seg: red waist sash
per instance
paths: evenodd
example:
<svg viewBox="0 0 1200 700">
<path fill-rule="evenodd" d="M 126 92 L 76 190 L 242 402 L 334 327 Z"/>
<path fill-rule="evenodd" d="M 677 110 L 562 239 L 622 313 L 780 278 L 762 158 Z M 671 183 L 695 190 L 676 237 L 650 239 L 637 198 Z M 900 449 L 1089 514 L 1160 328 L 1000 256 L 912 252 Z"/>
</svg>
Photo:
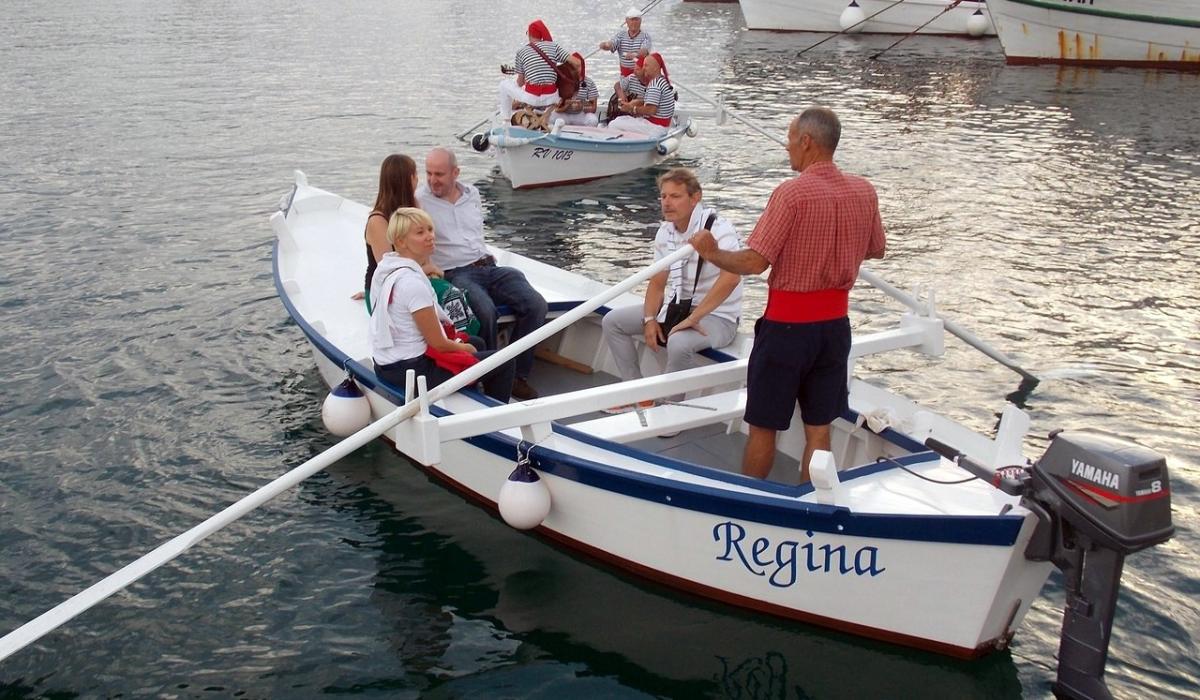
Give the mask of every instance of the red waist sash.
<svg viewBox="0 0 1200 700">
<path fill-rule="evenodd" d="M 628 68 L 624 66 L 620 66 L 620 73 L 621 77 L 626 77 L 634 73 L 634 68 Z"/>
<path fill-rule="evenodd" d="M 526 83 L 523 87 L 526 92 L 535 95 L 542 96 L 554 93 L 557 91 L 557 87 L 556 83 L 542 85 L 538 84 Z"/>
<path fill-rule="evenodd" d="M 849 291 L 840 289 L 831 289 L 803 292 L 785 291 L 770 289 L 764 317 L 768 320 L 784 323 L 806 323 L 833 320 L 847 316 Z"/>
<path fill-rule="evenodd" d="M 646 119 L 652 123 L 664 127 L 669 128 L 671 124 L 671 118 L 662 118 L 650 116 L 647 116 Z"/>
</svg>

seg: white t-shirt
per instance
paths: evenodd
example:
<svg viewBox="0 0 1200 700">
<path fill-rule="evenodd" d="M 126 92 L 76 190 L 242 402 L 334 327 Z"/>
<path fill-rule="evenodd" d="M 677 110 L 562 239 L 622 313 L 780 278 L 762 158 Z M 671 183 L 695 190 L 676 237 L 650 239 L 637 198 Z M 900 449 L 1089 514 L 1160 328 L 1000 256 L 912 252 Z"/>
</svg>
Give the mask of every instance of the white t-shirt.
<svg viewBox="0 0 1200 700">
<path fill-rule="evenodd" d="M 406 259 L 402 262 L 388 261 L 393 264 L 385 266 L 383 260 L 375 276 L 381 282 L 373 287 L 373 299 L 377 314 L 384 311 L 377 307 L 384 306 L 388 315 L 387 330 L 390 334 L 391 346 L 387 347 L 376 338 L 374 328 L 370 339 L 373 359 L 380 364 L 389 364 L 403 360 L 415 358 L 425 353 L 427 345 L 413 318 L 413 312 L 432 307 L 441 319 L 444 314 L 437 302 L 436 295 L 428 278 L 414 261 Z M 389 274 L 394 278 L 389 301 L 377 298 L 375 294 L 385 289 L 385 281 Z M 385 257 L 401 258 L 393 253 L 388 253 Z"/>
<path fill-rule="evenodd" d="M 709 262 L 703 263 L 693 296 L 692 286 L 696 276 L 696 266 L 700 259 L 697 253 L 682 261 L 674 264 L 669 272 L 663 307 L 657 316 L 660 322 L 665 319 L 666 305 L 676 298 L 677 290 L 679 299 L 692 298 L 693 308 L 698 305 L 712 288 L 722 270 Z M 655 261 L 667 257 L 686 244 L 689 238 L 704 227 L 708 217 L 714 210 L 706 208 L 701 201 L 694 209 L 686 232 L 679 232 L 672 222 L 663 222 L 655 236 L 654 245 Z M 731 223 L 718 215 L 711 229 L 718 246 L 721 250 L 736 251 L 742 248 L 740 239 Z M 711 315 L 738 323 L 741 314 L 743 290 L 743 284 L 739 276 L 739 282 L 722 304 L 712 311 Z"/>
</svg>

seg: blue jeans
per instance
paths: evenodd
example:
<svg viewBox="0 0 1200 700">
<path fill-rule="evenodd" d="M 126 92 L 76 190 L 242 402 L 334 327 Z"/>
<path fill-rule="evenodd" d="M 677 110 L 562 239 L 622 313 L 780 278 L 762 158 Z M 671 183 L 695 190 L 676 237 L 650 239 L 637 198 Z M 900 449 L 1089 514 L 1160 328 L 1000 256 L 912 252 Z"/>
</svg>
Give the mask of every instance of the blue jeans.
<svg viewBox="0 0 1200 700">
<path fill-rule="evenodd" d="M 480 335 L 491 350 L 497 348 L 497 305 L 505 305 L 512 309 L 516 317 L 515 327 L 509 343 L 514 342 L 544 325 L 548 308 L 545 299 L 530 285 L 521 271 L 511 267 L 487 265 L 483 266 L 466 266 L 444 271 L 447 281 L 466 292 L 471 306 L 481 324 Z M 533 364 L 534 352 L 532 348 L 516 357 L 515 375 L 519 378 L 528 379 Z"/>
</svg>

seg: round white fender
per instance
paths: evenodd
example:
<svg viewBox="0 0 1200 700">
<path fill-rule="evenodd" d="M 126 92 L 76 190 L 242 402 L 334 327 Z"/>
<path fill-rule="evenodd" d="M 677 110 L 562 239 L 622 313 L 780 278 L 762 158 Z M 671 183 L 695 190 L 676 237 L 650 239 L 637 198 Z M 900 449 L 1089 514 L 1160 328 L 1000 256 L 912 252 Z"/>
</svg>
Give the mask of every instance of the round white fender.
<svg viewBox="0 0 1200 700">
<path fill-rule="evenodd" d="M 335 436 L 344 437 L 351 435 L 366 427 L 371 421 L 371 408 L 368 400 L 353 380 L 348 377 L 345 381 L 333 388 L 324 400 L 322 407 L 322 419 L 327 430 Z"/>
<path fill-rule="evenodd" d="M 851 0 L 850 4 L 844 9 L 839 18 L 839 23 L 843 30 L 848 33 L 857 33 L 863 31 L 863 25 L 862 23 L 865 18 L 865 13 L 857 3 L 856 0 Z"/>
<path fill-rule="evenodd" d="M 680 140 L 676 137 L 672 137 L 660 142 L 657 146 L 657 151 L 659 155 L 666 156 L 674 153 L 679 148 Z"/>
<path fill-rule="evenodd" d="M 983 36 L 990 26 L 990 20 L 978 7 L 973 14 L 968 17 L 966 26 L 967 32 L 971 37 L 978 37 Z"/>
<path fill-rule="evenodd" d="M 498 505 L 500 513 L 505 522 L 516 529 L 525 530 L 539 526 L 548 514 L 552 505 L 549 491 L 537 473 L 522 460 L 516 467 L 502 486 L 498 498 Z"/>
</svg>

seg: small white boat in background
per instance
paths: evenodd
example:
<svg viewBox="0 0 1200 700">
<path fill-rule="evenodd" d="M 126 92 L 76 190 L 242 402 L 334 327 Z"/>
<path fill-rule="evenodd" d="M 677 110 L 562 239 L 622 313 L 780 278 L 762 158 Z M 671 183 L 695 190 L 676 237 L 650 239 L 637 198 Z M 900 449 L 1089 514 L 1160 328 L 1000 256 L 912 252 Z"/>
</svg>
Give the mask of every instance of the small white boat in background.
<svg viewBox="0 0 1200 700">
<path fill-rule="evenodd" d="M 979 36 L 997 34 L 981 0 L 874 0 L 739 0 L 748 29 L 756 30 L 904 34 L 916 31 L 921 34 Z"/>
<path fill-rule="evenodd" d="M 1102 0 L 988 0 L 988 6 L 1009 64 L 1038 64 L 1045 63 L 1200 70 L 1200 3 L 1196 0 L 1124 0 L 1120 3 Z"/>
<path fill-rule="evenodd" d="M 471 389 L 410 399 L 418 380 L 410 375 L 405 388 L 383 384 L 372 372 L 365 309 L 349 295 L 361 287 L 361 235 L 369 208 L 310 186 L 301 172 L 271 222 L 277 236 L 273 271 L 280 300 L 309 342 L 320 376 L 334 390 L 325 403 L 364 413 L 343 434 L 403 407 L 415 415 L 381 434 L 429 475 L 518 527 L 638 576 L 728 604 L 965 659 L 1006 647 L 1055 564 L 1063 569 L 1068 594 L 1057 689 L 1069 697 L 1104 697 L 1103 671 L 1124 556 L 1166 540 L 1172 535 L 1167 467 L 1162 457 L 1129 443 L 1078 433 L 1056 435 L 1038 464 L 1021 456 L 1029 417 L 1013 405 L 1006 408 L 994 440 L 857 377 L 850 379 L 850 410 L 834 422 L 833 448 L 812 460 L 813 483 L 797 484 L 797 461 L 804 449 L 802 421 L 779 435 L 777 464 L 767 480 L 750 479 L 739 474 L 749 338 L 743 337 L 693 369 L 619 382 L 600 331 L 604 305 L 641 304 L 641 297 L 617 293 L 637 282 L 637 275 L 613 290 L 590 279 L 496 248 L 498 263 L 519 268 L 548 301 L 552 316 L 565 315 L 522 341 L 540 342 L 536 375 L 542 398 L 502 405 Z M 935 355 L 942 352 L 943 322 L 928 303 L 905 302 L 922 310 L 902 315 L 898 328 L 854 336 L 851 358 L 908 348 Z M 604 415 L 599 408 L 683 394 L 689 398 L 619 415 Z M 644 352 L 643 365 L 649 370 L 663 353 Z"/>
<path fill-rule="evenodd" d="M 656 165 L 675 154 L 685 136 L 692 137 L 697 132 L 689 115 L 677 111 L 675 121 L 665 135 L 652 138 L 640 133 L 621 131 L 604 127 L 570 126 L 556 125 L 548 132 L 503 125 L 495 126 L 486 134 L 476 135 L 471 142 L 474 149 L 481 152 L 493 147 L 501 171 L 515 189 L 556 186 L 584 182 Z"/>
</svg>

